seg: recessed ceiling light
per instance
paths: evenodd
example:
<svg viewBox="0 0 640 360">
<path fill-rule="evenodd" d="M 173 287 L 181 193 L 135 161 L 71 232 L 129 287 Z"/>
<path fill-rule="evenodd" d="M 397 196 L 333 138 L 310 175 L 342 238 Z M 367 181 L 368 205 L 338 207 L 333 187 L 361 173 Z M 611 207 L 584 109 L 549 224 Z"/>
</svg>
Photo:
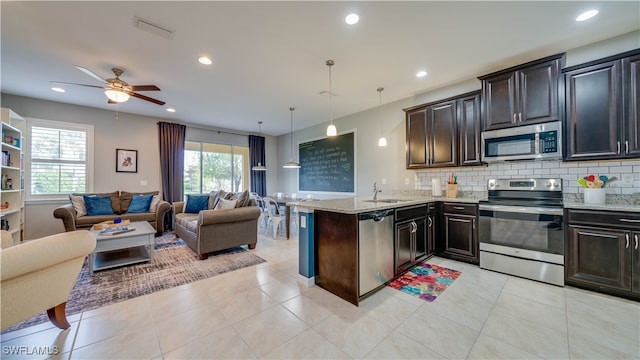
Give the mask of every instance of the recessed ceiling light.
<svg viewBox="0 0 640 360">
<path fill-rule="evenodd" d="M 198 61 L 202 64 L 206 65 L 210 65 L 212 64 L 212 60 L 209 58 L 205 56 L 202 56 L 198 58 Z"/>
<path fill-rule="evenodd" d="M 51 90 L 61 93 L 65 93 L 66 91 L 65 89 L 58 87 L 52 87 Z"/>
<path fill-rule="evenodd" d="M 173 108 L 167 108 L 166 111 L 169 112 L 174 113 L 177 111 Z"/>
<path fill-rule="evenodd" d="M 426 76 L 427 74 L 427 72 L 423 70 L 420 71 L 415 75 L 420 78 L 421 78 Z"/>
<path fill-rule="evenodd" d="M 576 20 L 577 21 L 579 22 L 587 20 L 597 15 L 598 14 L 598 10 L 591 10 L 584 12 L 577 17 Z"/>
<path fill-rule="evenodd" d="M 353 25 L 359 22 L 359 15 L 354 13 L 347 15 L 345 19 L 345 22 L 350 25 Z"/>
</svg>

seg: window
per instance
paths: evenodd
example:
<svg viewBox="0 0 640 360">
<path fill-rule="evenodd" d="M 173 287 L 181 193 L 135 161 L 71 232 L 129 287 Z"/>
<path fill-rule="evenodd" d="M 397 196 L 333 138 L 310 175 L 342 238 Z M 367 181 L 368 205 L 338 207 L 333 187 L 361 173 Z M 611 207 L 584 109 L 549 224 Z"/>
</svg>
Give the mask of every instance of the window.
<svg viewBox="0 0 640 360">
<path fill-rule="evenodd" d="M 29 133 L 27 139 L 30 143 L 29 154 L 28 174 L 29 178 L 25 179 L 29 187 L 28 192 L 30 199 L 45 199 L 58 198 L 62 195 L 78 192 L 82 193 L 92 191 L 93 186 L 91 180 L 93 171 L 89 159 L 92 159 L 93 129 L 92 125 L 77 124 L 34 119 L 30 120 Z"/>
<path fill-rule="evenodd" d="M 249 188 L 249 148 L 244 146 L 216 144 L 194 141 L 186 141 L 184 156 L 184 194 L 204 193 L 213 191 L 224 190 L 230 192 L 239 192 Z"/>
</svg>

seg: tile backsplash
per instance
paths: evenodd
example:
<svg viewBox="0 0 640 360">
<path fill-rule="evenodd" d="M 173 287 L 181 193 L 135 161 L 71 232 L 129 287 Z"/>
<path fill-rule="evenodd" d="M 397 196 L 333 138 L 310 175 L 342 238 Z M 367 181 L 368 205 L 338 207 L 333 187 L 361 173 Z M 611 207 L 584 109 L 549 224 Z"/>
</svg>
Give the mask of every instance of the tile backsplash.
<svg viewBox="0 0 640 360">
<path fill-rule="evenodd" d="M 616 176 L 618 180 L 608 185 L 607 194 L 633 194 L 640 193 L 640 159 L 632 160 L 585 161 L 575 162 L 549 161 L 525 161 L 498 163 L 482 166 L 445 168 L 416 170 L 415 175 L 416 190 L 431 190 L 433 178 L 440 179 L 443 187 L 451 172 L 455 173 L 461 191 L 486 191 L 487 180 L 494 178 L 562 178 L 564 194 L 575 193 L 582 193 L 582 187 L 576 182 L 579 178 L 592 174 L 599 176 L 604 175 L 611 177 Z"/>
</svg>

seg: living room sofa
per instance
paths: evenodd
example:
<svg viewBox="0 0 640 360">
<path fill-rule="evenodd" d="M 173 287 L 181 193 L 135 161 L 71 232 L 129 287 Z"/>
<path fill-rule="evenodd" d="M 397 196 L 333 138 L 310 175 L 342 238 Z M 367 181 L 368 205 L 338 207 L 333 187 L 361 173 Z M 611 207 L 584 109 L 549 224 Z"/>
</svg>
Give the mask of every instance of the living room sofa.
<svg viewBox="0 0 640 360">
<path fill-rule="evenodd" d="M 137 192 L 115 191 L 110 193 L 90 193 L 82 194 L 78 193 L 70 195 L 70 203 L 55 208 L 53 213 L 54 217 L 62 220 L 66 231 L 72 231 L 84 229 L 89 229 L 95 224 L 106 221 L 112 221 L 118 217 L 122 219 L 133 221 L 148 221 L 156 230 L 156 236 L 161 235 L 165 228 L 164 224 L 165 214 L 171 209 L 171 205 L 166 201 L 161 200 L 160 196 L 158 191 L 150 192 Z M 104 197 L 108 196 L 110 200 L 111 209 L 103 214 L 97 215 L 91 215 L 87 213 L 86 204 L 84 204 L 84 195 L 91 197 Z M 147 211 L 137 212 L 129 212 L 133 197 L 140 195 L 153 195 Z"/>
<path fill-rule="evenodd" d="M 217 193 L 201 194 L 199 196 L 210 196 L 205 209 L 194 209 L 187 204 L 190 200 L 189 195 L 186 202 L 174 202 L 173 205 L 175 234 L 183 240 L 191 249 L 195 251 L 201 260 L 207 259 L 208 253 L 244 245 L 248 245 L 248 249 L 254 249 L 257 242 L 257 230 L 260 211 L 254 199 L 250 198 L 248 191 L 241 193 L 227 193 L 221 191 Z M 237 200 L 233 208 L 215 208 L 219 198 L 232 201 Z"/>
</svg>

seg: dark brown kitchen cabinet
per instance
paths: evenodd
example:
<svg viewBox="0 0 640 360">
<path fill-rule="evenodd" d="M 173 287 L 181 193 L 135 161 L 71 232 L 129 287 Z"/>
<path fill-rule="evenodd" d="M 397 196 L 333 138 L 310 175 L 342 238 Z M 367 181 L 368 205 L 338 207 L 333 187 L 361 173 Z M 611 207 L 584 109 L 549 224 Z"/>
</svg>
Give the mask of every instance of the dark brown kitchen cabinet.
<svg viewBox="0 0 640 360">
<path fill-rule="evenodd" d="M 443 252 L 439 255 L 462 261 L 478 264 L 479 260 L 479 247 L 476 227 L 477 219 L 477 204 L 449 203 L 443 203 Z"/>
<path fill-rule="evenodd" d="M 569 209 L 565 217 L 567 221 L 565 270 L 566 274 L 565 284 L 639 300 L 640 294 L 640 214 L 634 213 L 582 210 Z"/>
<path fill-rule="evenodd" d="M 476 91 L 436 102 L 406 109 L 406 156 L 408 169 L 415 168 L 444 167 L 462 165 L 480 165 L 480 93 Z"/>
<path fill-rule="evenodd" d="M 463 95 L 458 101 L 458 128 L 459 140 L 458 152 L 459 154 L 458 165 L 462 166 L 473 165 L 481 165 L 481 140 L 480 135 L 481 131 L 480 114 L 480 91 Z"/>
<path fill-rule="evenodd" d="M 640 54 L 636 54 L 622 59 L 623 83 L 623 116 L 625 127 L 625 154 L 629 157 L 640 157 Z"/>
<path fill-rule="evenodd" d="M 406 149 L 406 160 L 408 169 L 415 168 L 423 168 L 428 166 L 427 139 L 427 111 L 426 107 L 421 107 L 412 109 L 406 112 L 406 136 L 407 140 Z"/>
<path fill-rule="evenodd" d="M 407 270 L 425 258 L 429 255 L 429 246 L 427 209 L 427 205 L 419 205 L 410 207 L 396 209 L 395 214 L 395 232 L 396 230 L 395 239 L 396 244 L 395 249 L 395 274 L 397 275 Z"/>
<path fill-rule="evenodd" d="M 450 100 L 427 107 L 428 115 L 427 142 L 429 145 L 430 160 L 429 165 L 431 167 L 457 166 L 457 102 L 454 100 Z"/>
<path fill-rule="evenodd" d="M 558 99 L 560 72 L 565 53 L 561 53 L 480 77 L 479 78 L 482 82 L 482 116 L 483 130 L 490 130 L 560 120 L 559 101 Z"/>
<path fill-rule="evenodd" d="M 640 157 L 640 118 L 638 85 L 640 85 L 640 53 L 635 51 L 563 69 L 564 79 L 566 152 L 565 160 L 580 160 L 611 159 Z"/>
</svg>

